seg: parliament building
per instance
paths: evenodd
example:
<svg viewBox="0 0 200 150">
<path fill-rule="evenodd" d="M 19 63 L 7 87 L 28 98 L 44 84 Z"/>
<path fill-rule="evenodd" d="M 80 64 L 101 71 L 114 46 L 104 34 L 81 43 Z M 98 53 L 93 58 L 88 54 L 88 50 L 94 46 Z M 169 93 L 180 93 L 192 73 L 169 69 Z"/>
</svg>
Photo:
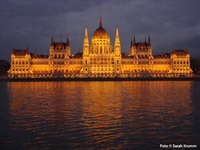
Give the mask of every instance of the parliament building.
<svg viewBox="0 0 200 150">
<path fill-rule="evenodd" d="M 131 42 L 129 54 L 124 54 L 121 50 L 120 38 L 118 28 L 116 28 L 116 33 L 115 38 L 114 45 L 111 45 L 110 39 L 109 35 L 102 25 L 102 20 L 100 19 L 99 27 L 97 28 L 92 37 L 91 42 L 89 42 L 88 31 L 86 27 L 85 30 L 83 44 L 83 48 L 82 52 L 78 52 L 75 54 L 71 54 L 70 42 L 69 42 L 68 36 L 65 42 L 58 42 L 52 37 L 49 51 L 49 55 L 38 55 L 29 51 L 28 48 L 25 50 L 19 50 L 13 48 L 11 56 L 11 66 L 9 71 L 9 77 L 14 78 L 89 78 L 134 78 L 139 77 L 143 78 L 148 77 L 178 77 L 182 76 L 187 77 L 192 77 L 192 71 L 190 67 L 190 55 L 187 49 L 182 50 L 178 50 L 174 49 L 169 53 L 163 53 L 160 55 L 152 55 L 152 49 L 151 42 L 149 37 L 142 42 L 137 42 L 134 38 Z"/>
</svg>

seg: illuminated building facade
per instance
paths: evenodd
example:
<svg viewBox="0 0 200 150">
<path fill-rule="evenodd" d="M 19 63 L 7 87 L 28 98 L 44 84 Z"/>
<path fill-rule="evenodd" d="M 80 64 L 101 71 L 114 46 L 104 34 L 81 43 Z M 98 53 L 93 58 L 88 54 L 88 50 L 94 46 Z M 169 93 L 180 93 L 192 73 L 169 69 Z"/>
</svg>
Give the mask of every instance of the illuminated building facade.
<svg viewBox="0 0 200 150">
<path fill-rule="evenodd" d="M 72 55 L 70 47 L 69 39 L 67 37 L 66 42 L 57 42 L 52 37 L 50 48 L 49 55 L 38 55 L 35 53 L 30 53 L 28 49 L 24 50 L 19 50 L 13 49 L 11 56 L 11 67 L 9 71 L 9 76 L 18 78 L 22 77 L 33 78 L 55 78 L 59 77 L 68 78 L 72 78 L 77 77 L 82 78 L 89 77 L 94 78 L 98 77 L 107 78 L 119 77 L 123 78 L 132 77 L 177 77 L 181 76 L 192 77 L 192 71 L 190 67 L 190 55 L 187 49 L 183 50 L 179 50 L 173 49 L 171 53 L 168 53 L 160 55 L 153 55 L 152 52 L 150 37 L 148 37 L 148 40 L 143 42 L 136 42 L 135 37 L 131 43 L 130 50 L 129 54 L 122 53 L 121 49 L 120 38 L 118 28 L 116 28 L 116 32 L 114 45 L 112 46 L 110 42 L 110 37 L 105 29 L 103 28 L 101 18 L 100 21 L 99 26 L 94 33 L 91 40 L 91 44 L 90 45 L 87 27 L 85 30 L 83 45 L 83 51 Z"/>
</svg>

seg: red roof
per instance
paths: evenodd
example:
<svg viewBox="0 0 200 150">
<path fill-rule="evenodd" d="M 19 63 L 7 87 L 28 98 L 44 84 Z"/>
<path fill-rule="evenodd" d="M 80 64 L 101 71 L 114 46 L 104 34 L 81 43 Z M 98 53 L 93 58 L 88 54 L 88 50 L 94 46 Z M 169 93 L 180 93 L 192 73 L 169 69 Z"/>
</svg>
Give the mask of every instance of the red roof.
<svg viewBox="0 0 200 150">
<path fill-rule="evenodd" d="M 25 56 L 26 54 L 30 54 L 28 50 L 17 50 L 13 49 L 12 54 L 19 56 Z"/>
<path fill-rule="evenodd" d="M 171 54 L 174 54 L 180 56 L 184 56 L 188 54 L 188 51 L 186 50 L 176 50 L 174 48 Z"/>
</svg>

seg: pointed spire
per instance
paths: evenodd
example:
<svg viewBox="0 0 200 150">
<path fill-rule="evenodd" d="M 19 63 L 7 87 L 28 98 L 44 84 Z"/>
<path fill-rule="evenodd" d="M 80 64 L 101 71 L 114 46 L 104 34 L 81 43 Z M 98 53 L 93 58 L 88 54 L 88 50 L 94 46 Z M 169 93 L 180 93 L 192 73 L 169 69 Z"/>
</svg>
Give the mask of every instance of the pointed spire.
<svg viewBox="0 0 200 150">
<path fill-rule="evenodd" d="M 145 38 L 145 44 L 146 42 L 146 36 Z"/>
<path fill-rule="evenodd" d="M 120 37 L 119 36 L 118 26 L 116 29 L 116 37 Z"/>
<path fill-rule="evenodd" d="M 83 53 L 84 55 L 88 55 L 89 53 L 89 44 L 88 31 L 86 26 L 85 31 L 84 39 L 83 46 Z"/>
<path fill-rule="evenodd" d="M 120 41 L 119 36 L 118 26 L 116 29 L 116 36 L 115 41 L 118 42 Z"/>
<path fill-rule="evenodd" d="M 121 53 L 121 47 L 119 34 L 118 27 L 116 29 L 116 35 L 115 39 L 114 50 L 117 55 L 120 55 Z"/>
<path fill-rule="evenodd" d="M 136 44 L 135 38 L 135 34 L 134 36 L 134 43 L 132 44 Z"/>
<path fill-rule="evenodd" d="M 85 37 L 89 36 L 88 35 L 88 32 L 87 27 L 86 25 L 85 32 Z"/>
<path fill-rule="evenodd" d="M 148 45 L 150 46 L 151 45 L 150 38 L 150 34 L 148 37 Z"/>
<path fill-rule="evenodd" d="M 85 29 L 84 42 L 84 46 L 89 46 L 89 42 L 88 33 L 87 26 Z"/>
<path fill-rule="evenodd" d="M 102 20 L 100 15 L 100 21 L 99 26 L 102 27 Z"/>
</svg>

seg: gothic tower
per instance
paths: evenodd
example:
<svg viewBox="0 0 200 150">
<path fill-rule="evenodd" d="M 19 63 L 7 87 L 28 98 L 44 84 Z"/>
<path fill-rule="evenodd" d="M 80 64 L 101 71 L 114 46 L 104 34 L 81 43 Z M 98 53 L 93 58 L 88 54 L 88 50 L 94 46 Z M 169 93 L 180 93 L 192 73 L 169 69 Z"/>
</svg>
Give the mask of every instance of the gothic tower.
<svg viewBox="0 0 200 150">
<path fill-rule="evenodd" d="M 121 47 L 119 35 L 118 28 L 116 28 L 116 34 L 114 47 L 114 51 L 117 56 L 121 56 Z"/>
<path fill-rule="evenodd" d="M 83 46 L 83 55 L 86 56 L 89 54 L 89 44 L 88 33 L 87 26 L 85 29 L 84 41 Z"/>
</svg>

